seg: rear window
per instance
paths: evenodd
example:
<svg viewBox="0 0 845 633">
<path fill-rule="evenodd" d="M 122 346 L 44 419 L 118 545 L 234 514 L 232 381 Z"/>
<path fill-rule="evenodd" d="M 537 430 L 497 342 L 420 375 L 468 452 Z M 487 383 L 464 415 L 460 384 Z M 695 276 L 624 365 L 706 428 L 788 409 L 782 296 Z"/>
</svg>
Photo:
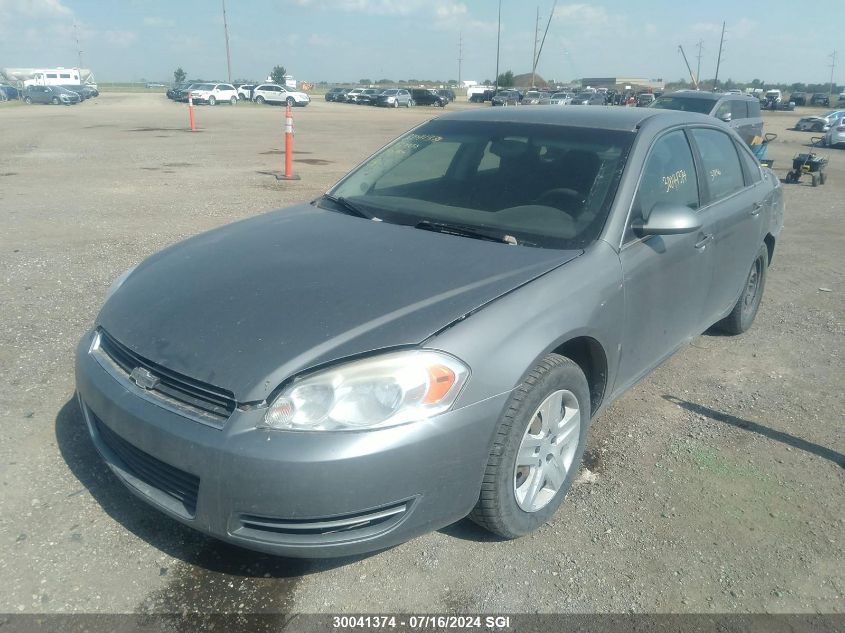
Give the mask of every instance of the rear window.
<svg viewBox="0 0 845 633">
<path fill-rule="evenodd" d="M 713 107 L 714 101 L 709 99 L 701 98 L 678 96 L 664 96 L 655 100 L 649 107 L 653 108 L 675 110 L 705 114 L 709 114 Z"/>
<path fill-rule="evenodd" d="M 718 130 L 696 128 L 691 131 L 700 152 L 704 169 L 705 177 L 709 187 L 711 200 L 717 200 L 727 196 L 741 189 L 745 186 L 743 171 L 737 153 L 736 147 L 730 136 Z"/>
</svg>

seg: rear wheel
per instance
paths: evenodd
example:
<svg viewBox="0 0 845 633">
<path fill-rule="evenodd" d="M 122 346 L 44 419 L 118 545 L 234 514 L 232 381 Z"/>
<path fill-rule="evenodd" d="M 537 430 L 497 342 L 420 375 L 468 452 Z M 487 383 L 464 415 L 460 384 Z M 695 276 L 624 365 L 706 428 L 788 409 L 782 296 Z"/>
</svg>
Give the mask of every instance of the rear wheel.
<svg viewBox="0 0 845 633">
<path fill-rule="evenodd" d="M 265 101 L 264 97 L 260 96 L 259 96 L 254 100 L 259 104 L 264 104 L 265 102 Z"/>
<path fill-rule="evenodd" d="M 292 97 L 288 97 L 286 100 L 286 102 L 287 106 L 292 107 L 295 105 L 295 101 Z"/>
<path fill-rule="evenodd" d="M 550 354 L 543 359 L 513 393 L 505 413 L 500 420 L 485 472 L 479 499 L 470 516 L 473 521 L 494 533 L 507 538 L 515 538 L 533 531 L 549 520 L 558 509 L 577 474 L 586 441 L 586 434 L 590 418 L 590 401 L 588 384 L 582 371 L 572 360 L 556 354 Z"/>
<path fill-rule="evenodd" d="M 817 174 L 811 174 L 811 181 L 812 187 L 817 187 L 819 184 L 819 178 Z"/>
<path fill-rule="evenodd" d="M 29 105 L 33 104 L 32 103 L 32 101 L 31 97 L 28 96 L 24 98 L 24 102 Z"/>
<path fill-rule="evenodd" d="M 233 106 L 237 104 L 238 100 L 238 98 L 233 96 L 233 97 L 230 98 L 230 104 L 233 105 Z"/>
<path fill-rule="evenodd" d="M 735 335 L 743 333 L 751 327 L 755 318 L 763 295 L 768 267 L 768 250 L 766 245 L 762 245 L 750 269 L 743 292 L 729 315 L 716 325 L 719 329 L 729 334 Z"/>
<path fill-rule="evenodd" d="M 811 129 L 812 132 L 819 132 L 823 131 L 823 125 L 820 123 L 814 123 Z"/>
<path fill-rule="evenodd" d="M 820 171 L 819 176 L 819 184 L 823 185 L 826 184 L 827 177 L 825 173 Z"/>
</svg>

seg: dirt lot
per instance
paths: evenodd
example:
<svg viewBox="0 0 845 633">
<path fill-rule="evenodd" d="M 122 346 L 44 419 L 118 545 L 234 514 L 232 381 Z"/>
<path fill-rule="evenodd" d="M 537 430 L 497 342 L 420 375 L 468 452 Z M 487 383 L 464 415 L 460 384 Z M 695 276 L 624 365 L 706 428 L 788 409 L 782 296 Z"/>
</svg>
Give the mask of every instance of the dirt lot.
<svg viewBox="0 0 845 633">
<path fill-rule="evenodd" d="M 738 339 L 705 334 L 609 409 L 594 426 L 587 461 L 593 475 L 582 477 L 553 522 L 534 535 L 514 542 L 498 542 L 465 521 L 371 557 L 325 562 L 278 560 L 231 548 L 190 531 L 132 498 L 98 460 L 73 399 L 73 349 L 91 323 L 111 281 L 126 268 L 168 244 L 213 227 L 317 195 L 384 142 L 440 110 L 425 108 L 390 110 L 316 102 L 296 114 L 295 168 L 302 181 L 280 183 L 272 176 L 283 162 L 283 108 L 250 106 L 198 108 L 199 133 L 186 132 L 187 110 L 159 95 L 108 94 L 74 107 L 0 106 L 0 304 L 0 481 L 0 577 L 0 612 L 279 611 L 845 612 L 845 436 L 842 429 L 845 410 L 845 292 L 841 251 L 845 238 L 845 151 L 831 151 L 827 186 L 787 185 L 787 219 L 756 325 Z M 780 134 L 770 151 L 779 175 L 811 135 L 788 130 L 800 113 L 767 114 L 767 130 Z"/>
</svg>

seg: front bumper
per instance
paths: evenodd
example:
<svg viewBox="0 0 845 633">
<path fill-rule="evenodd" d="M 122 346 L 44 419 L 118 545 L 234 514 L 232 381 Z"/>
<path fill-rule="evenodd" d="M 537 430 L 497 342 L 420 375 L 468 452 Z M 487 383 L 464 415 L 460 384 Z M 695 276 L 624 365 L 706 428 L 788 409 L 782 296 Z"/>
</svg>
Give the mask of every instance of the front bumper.
<svg viewBox="0 0 845 633">
<path fill-rule="evenodd" d="M 76 357 L 77 394 L 95 447 L 115 474 L 137 496 L 186 525 L 233 544 L 273 554 L 298 557 L 328 557 L 352 555 L 387 548 L 465 517 L 476 503 L 495 428 L 509 394 L 503 394 L 420 423 L 367 432 L 282 432 L 255 429 L 265 410 L 236 410 L 222 428 L 204 425 L 157 404 L 128 388 L 89 353 L 93 332 L 81 340 Z"/>
</svg>

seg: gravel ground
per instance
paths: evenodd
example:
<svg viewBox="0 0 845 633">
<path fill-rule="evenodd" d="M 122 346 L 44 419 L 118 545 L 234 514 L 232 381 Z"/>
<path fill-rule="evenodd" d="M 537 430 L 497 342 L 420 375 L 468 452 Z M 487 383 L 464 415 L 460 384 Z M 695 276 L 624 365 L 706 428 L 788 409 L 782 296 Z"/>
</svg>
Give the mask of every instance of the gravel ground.
<svg viewBox="0 0 845 633">
<path fill-rule="evenodd" d="M 411 612 L 845 612 L 845 458 L 843 370 L 845 295 L 842 268 L 845 151 L 831 151 L 828 185 L 786 185 L 787 218 L 755 327 L 739 338 L 704 334 L 607 410 L 593 426 L 585 470 L 555 519 L 535 534 L 517 541 L 499 542 L 465 520 L 375 556 L 333 561 L 291 561 L 241 551 L 199 535 L 134 500 L 96 457 L 73 399 L 73 349 L 93 319 L 109 283 L 126 268 L 168 244 L 218 225 L 316 196 L 355 164 L 400 132 L 440 112 L 435 109 L 385 110 L 319 102 L 296 112 L 295 170 L 303 180 L 280 183 L 271 175 L 281 170 L 284 110 L 273 106 L 199 107 L 197 133 L 186 132 L 187 110 L 159 95 L 108 94 L 75 107 L 0 107 L 3 142 L 0 157 L 0 379 L 5 388 L 0 391 L 0 577 L 0 612 L 179 612 L 186 611 Z M 781 135 L 769 148 L 779 175 L 811 135 L 787 130 L 799 113 L 766 114 L 767 129 Z"/>
</svg>

